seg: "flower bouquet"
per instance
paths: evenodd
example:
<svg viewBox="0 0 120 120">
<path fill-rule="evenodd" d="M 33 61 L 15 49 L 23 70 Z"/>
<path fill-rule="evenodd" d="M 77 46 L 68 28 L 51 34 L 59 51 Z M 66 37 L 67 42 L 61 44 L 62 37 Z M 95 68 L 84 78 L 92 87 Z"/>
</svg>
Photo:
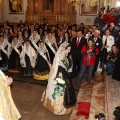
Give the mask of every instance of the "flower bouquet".
<svg viewBox="0 0 120 120">
<path fill-rule="evenodd" d="M 64 80 L 60 78 L 56 78 L 57 84 L 60 85 L 65 85 L 65 81 Z"/>
<path fill-rule="evenodd" d="M 65 81 L 64 80 L 60 78 L 56 78 L 54 82 L 54 83 L 56 86 L 54 90 L 54 92 L 52 96 L 54 100 L 59 96 L 63 96 L 64 92 Z"/>
</svg>

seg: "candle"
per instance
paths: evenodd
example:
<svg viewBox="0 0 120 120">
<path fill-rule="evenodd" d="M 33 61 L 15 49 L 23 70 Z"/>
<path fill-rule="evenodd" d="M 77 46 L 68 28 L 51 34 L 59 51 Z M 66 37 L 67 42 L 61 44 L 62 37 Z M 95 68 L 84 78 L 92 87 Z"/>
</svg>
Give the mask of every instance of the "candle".
<svg viewBox="0 0 120 120">
<path fill-rule="evenodd" d="M 62 16 L 62 23 L 63 21 L 63 14 Z"/>
<path fill-rule="evenodd" d="M 57 14 L 56 16 L 56 23 L 57 21 Z"/>
<path fill-rule="evenodd" d="M 35 14 L 34 16 L 34 22 L 35 20 Z"/>
<path fill-rule="evenodd" d="M 36 22 L 37 20 L 37 14 L 36 16 Z"/>
<path fill-rule="evenodd" d="M 32 20 L 32 13 L 31 15 L 31 22 Z"/>
<path fill-rule="evenodd" d="M 60 21 L 60 14 L 59 16 L 59 23 Z"/>
<path fill-rule="evenodd" d="M 34 22 L 36 19 L 36 15 L 34 15 Z"/>
<path fill-rule="evenodd" d="M 38 22 L 38 16 L 37 14 L 36 19 Z"/>
</svg>

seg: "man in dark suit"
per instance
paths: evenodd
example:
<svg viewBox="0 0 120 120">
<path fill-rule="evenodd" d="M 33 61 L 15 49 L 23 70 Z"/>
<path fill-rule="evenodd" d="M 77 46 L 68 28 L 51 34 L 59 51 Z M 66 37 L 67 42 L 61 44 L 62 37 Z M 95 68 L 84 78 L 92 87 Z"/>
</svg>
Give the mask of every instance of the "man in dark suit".
<svg viewBox="0 0 120 120">
<path fill-rule="evenodd" d="M 76 73 L 80 71 L 81 60 L 82 58 L 81 54 L 81 50 L 84 44 L 87 44 L 87 40 L 83 37 L 83 32 L 84 31 L 81 30 L 77 31 L 77 37 L 73 38 L 71 45 L 71 52 L 73 63 L 72 77 L 73 77 L 77 74 Z"/>
<path fill-rule="evenodd" d="M 34 24 L 31 24 L 30 28 L 28 29 L 28 33 L 30 36 L 33 32 L 34 28 Z"/>
<path fill-rule="evenodd" d="M 67 31 L 68 33 L 69 39 L 73 38 L 72 37 L 72 30 L 70 26 Z"/>
<path fill-rule="evenodd" d="M 94 33 L 94 35 L 92 39 L 93 39 L 94 43 L 94 47 L 98 47 L 98 48 L 101 53 L 102 45 L 102 39 L 100 37 L 100 31 L 99 30 L 95 30 Z M 95 64 L 93 70 L 92 76 L 94 77 L 95 73 L 97 70 L 97 69 L 99 62 L 100 58 L 100 54 L 98 55 L 97 55 Z"/>
<path fill-rule="evenodd" d="M 62 30 L 61 30 L 58 37 L 57 36 L 56 42 L 59 49 L 59 47 L 65 40 L 64 37 Z"/>
</svg>

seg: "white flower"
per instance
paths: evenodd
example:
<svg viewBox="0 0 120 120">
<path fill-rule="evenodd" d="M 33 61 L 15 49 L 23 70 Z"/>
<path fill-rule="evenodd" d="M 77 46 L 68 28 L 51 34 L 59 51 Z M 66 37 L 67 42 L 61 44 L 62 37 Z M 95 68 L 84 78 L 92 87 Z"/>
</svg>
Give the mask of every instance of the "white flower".
<svg viewBox="0 0 120 120">
<path fill-rule="evenodd" d="M 56 80 L 59 84 L 63 84 L 64 86 L 65 82 L 65 81 L 60 78 L 56 78 Z"/>
<path fill-rule="evenodd" d="M 98 44 L 100 43 L 96 43 L 96 46 L 100 45 Z"/>
</svg>

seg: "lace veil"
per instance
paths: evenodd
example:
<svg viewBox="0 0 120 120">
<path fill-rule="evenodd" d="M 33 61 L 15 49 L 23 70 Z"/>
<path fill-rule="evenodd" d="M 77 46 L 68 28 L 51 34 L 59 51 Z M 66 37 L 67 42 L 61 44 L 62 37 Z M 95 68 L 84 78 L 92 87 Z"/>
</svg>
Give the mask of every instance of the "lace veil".
<svg viewBox="0 0 120 120">
<path fill-rule="evenodd" d="M 56 86 L 56 84 L 54 84 L 54 80 L 55 80 L 58 69 L 59 62 L 60 60 L 60 56 L 63 50 L 64 52 L 67 45 L 68 46 L 69 43 L 65 42 L 61 44 L 56 54 L 53 62 L 52 67 L 50 74 L 50 76 L 48 80 L 48 83 L 46 91 L 46 96 L 50 99 L 54 99 L 52 97 L 53 91 L 54 93 L 54 89 Z"/>
</svg>

